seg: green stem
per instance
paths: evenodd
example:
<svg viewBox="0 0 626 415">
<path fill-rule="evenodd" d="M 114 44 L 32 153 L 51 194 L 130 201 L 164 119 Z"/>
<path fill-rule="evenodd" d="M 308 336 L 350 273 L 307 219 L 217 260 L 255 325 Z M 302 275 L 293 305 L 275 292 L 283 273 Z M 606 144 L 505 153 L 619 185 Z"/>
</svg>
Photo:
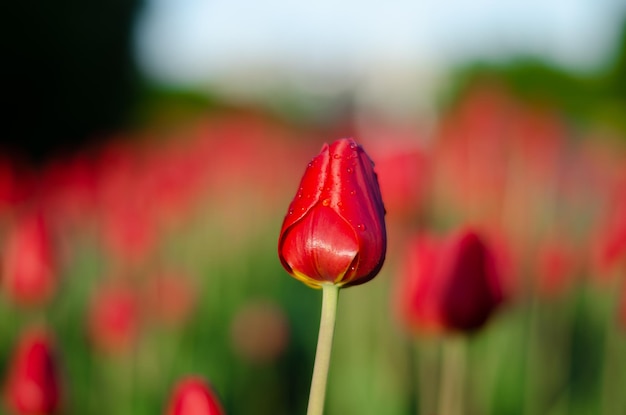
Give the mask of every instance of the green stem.
<svg viewBox="0 0 626 415">
<path fill-rule="evenodd" d="M 440 376 L 439 405 L 439 413 L 443 415 L 462 415 L 464 412 L 464 395 L 466 356 L 466 352 L 465 337 L 452 338 L 445 339 L 443 343 L 442 358 L 442 372 Z"/>
<path fill-rule="evenodd" d="M 314 367 L 309 398 L 307 415 L 323 415 L 327 380 L 330 363 L 331 352 L 334 332 L 339 289 L 339 286 L 331 284 L 324 284 L 322 287 L 323 295 L 319 334 Z"/>
</svg>

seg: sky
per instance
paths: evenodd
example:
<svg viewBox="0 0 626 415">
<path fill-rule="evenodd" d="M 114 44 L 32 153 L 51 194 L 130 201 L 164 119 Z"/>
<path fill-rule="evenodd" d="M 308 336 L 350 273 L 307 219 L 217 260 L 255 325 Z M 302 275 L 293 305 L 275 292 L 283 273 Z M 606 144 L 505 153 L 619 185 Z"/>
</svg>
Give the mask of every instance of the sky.
<svg viewBox="0 0 626 415">
<path fill-rule="evenodd" d="M 156 80 L 175 84 L 192 85 L 222 78 L 236 72 L 264 65 L 290 71 L 308 71 L 330 77 L 340 75 L 349 76 L 385 64 L 415 68 L 448 68 L 458 63 L 477 58 L 493 60 L 505 59 L 520 53 L 542 57 L 554 63 L 582 71 L 593 69 L 605 61 L 614 46 L 620 21 L 626 14 L 626 0 L 403 0 L 376 1 L 362 0 L 317 0 L 313 1 L 281 0 L 147 0 L 138 22 L 136 36 L 137 57 L 143 70 Z"/>
</svg>

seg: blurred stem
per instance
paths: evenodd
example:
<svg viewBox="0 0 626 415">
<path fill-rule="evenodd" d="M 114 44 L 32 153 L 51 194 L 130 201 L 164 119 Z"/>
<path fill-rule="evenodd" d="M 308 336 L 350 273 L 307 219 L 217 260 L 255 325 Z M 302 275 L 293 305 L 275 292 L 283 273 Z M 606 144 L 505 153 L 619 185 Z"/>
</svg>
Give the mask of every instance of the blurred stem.
<svg viewBox="0 0 626 415">
<path fill-rule="evenodd" d="M 616 335 L 618 331 L 615 309 L 619 306 L 619 295 L 622 291 L 621 282 L 617 275 L 613 276 L 614 281 L 610 291 L 612 295 L 608 314 L 606 318 L 605 339 L 603 361 L 601 395 L 600 399 L 601 411 L 602 415 L 611 415 L 620 413 L 620 403 L 619 405 L 620 387 L 619 382 L 615 382 L 615 379 L 619 378 L 619 372 L 620 368 L 618 354 L 618 348 L 619 340 Z"/>
<path fill-rule="evenodd" d="M 339 290 L 339 286 L 331 284 L 324 284 L 322 287 L 323 298 L 317 347 L 314 367 L 309 398 L 307 415 L 323 415 L 327 380 L 336 318 L 336 314 Z"/>
<path fill-rule="evenodd" d="M 532 415 L 538 412 L 536 391 L 537 384 L 542 378 L 536 374 L 536 365 L 539 351 L 536 344 L 536 338 L 538 327 L 538 320 L 540 313 L 538 300 L 534 294 L 529 303 L 526 351 L 526 368 L 524 388 L 524 414 L 528 415 Z"/>
<path fill-rule="evenodd" d="M 462 415 L 464 412 L 464 394 L 466 359 L 466 339 L 462 336 L 446 339 L 442 343 L 442 372 L 440 376 L 439 403 L 439 409 L 438 413 L 444 415 Z"/>
</svg>

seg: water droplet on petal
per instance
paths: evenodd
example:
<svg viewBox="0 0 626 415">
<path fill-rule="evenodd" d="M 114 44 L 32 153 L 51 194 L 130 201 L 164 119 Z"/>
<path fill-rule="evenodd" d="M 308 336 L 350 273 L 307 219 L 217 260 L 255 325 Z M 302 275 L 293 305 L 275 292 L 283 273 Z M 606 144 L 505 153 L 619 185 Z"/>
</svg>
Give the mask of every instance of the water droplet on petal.
<svg viewBox="0 0 626 415">
<path fill-rule="evenodd" d="M 355 190 L 351 190 L 350 193 L 350 195 L 354 196 L 355 194 L 356 196 L 356 191 Z"/>
<path fill-rule="evenodd" d="M 329 206 L 330 204 L 330 199 L 326 198 L 328 199 L 324 199 L 322 202 L 323 206 Z"/>
<path fill-rule="evenodd" d="M 333 155 L 334 160 L 335 159 L 340 159 L 341 157 L 341 155 L 336 153 Z"/>
<path fill-rule="evenodd" d="M 359 224 L 356 226 L 359 231 L 364 231 L 366 230 L 366 226 L 363 224 Z"/>
<path fill-rule="evenodd" d="M 353 169 L 349 167 L 347 169 L 347 173 L 353 173 Z"/>
</svg>

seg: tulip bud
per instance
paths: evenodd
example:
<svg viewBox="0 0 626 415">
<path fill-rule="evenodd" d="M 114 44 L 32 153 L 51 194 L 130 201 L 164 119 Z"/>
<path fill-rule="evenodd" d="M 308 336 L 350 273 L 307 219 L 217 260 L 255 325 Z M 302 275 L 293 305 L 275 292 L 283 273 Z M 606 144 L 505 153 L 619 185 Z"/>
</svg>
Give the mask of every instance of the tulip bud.
<svg viewBox="0 0 626 415">
<path fill-rule="evenodd" d="M 29 305 L 43 303 L 51 297 L 56 287 L 57 280 L 56 267 L 51 237 L 48 226 L 41 214 L 31 214 L 18 219 L 7 238 L 4 255 L 3 274 L 5 288 L 10 297 L 18 303 Z"/>
<path fill-rule="evenodd" d="M 399 303 L 401 317 L 412 328 L 429 331 L 472 331 L 482 327 L 492 313 L 501 302 L 503 298 L 496 262 L 491 250 L 476 233 L 470 230 L 465 230 L 443 241 L 423 236 L 415 239 L 409 245 L 409 253 L 399 287 Z"/>
<path fill-rule="evenodd" d="M 214 393 L 206 383 L 200 378 L 192 376 L 184 379 L 178 383 L 173 393 L 167 413 L 167 415 L 221 415 L 225 414 L 217 398 Z"/>
<path fill-rule="evenodd" d="M 56 362 L 53 356 L 51 339 L 42 329 L 37 331 L 27 332 L 21 339 L 17 347 L 9 374 L 6 395 L 7 404 L 13 413 L 23 415 L 43 415 L 55 413 L 59 405 L 60 389 Z"/>
<path fill-rule="evenodd" d="M 327 283 L 344 287 L 366 283 L 379 272 L 385 259 L 386 245 L 385 211 L 373 163 L 361 146 L 352 139 L 340 139 L 330 145 L 325 144 L 320 153 L 308 165 L 295 198 L 291 203 L 281 229 L 278 247 L 281 263 L 290 275 L 312 287 L 318 288 Z"/>
</svg>

